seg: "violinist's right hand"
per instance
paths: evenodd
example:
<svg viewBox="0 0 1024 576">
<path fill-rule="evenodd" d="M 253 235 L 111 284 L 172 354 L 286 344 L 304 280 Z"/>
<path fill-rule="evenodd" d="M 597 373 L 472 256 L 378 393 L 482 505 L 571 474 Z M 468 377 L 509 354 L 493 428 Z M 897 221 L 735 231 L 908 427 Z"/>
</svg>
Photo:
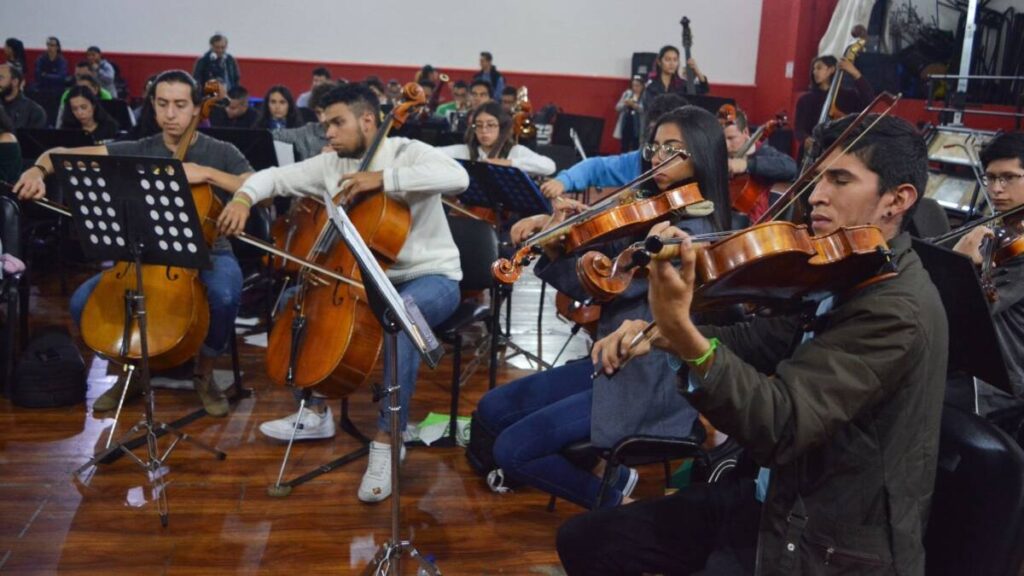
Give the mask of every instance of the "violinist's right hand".
<svg viewBox="0 0 1024 576">
<path fill-rule="evenodd" d="M 544 196 L 549 199 L 553 199 L 562 196 L 565 191 L 565 186 L 561 181 L 556 178 L 552 178 L 541 184 L 540 189 Z"/>
<path fill-rule="evenodd" d="M 246 223 L 250 215 L 250 211 L 252 204 L 252 200 L 245 192 L 236 192 L 234 196 L 223 209 L 217 221 L 218 230 L 221 234 L 231 236 L 236 235 L 245 230 Z"/>
<path fill-rule="evenodd" d="M 982 242 L 985 237 L 994 237 L 994 233 L 989 227 L 980 226 L 975 228 L 962 237 L 953 248 L 954 251 L 965 255 L 971 258 L 972 262 L 976 265 L 982 264 L 983 258 L 980 251 L 980 247 Z"/>
<path fill-rule="evenodd" d="M 13 187 L 13 191 L 17 194 L 19 200 L 34 200 L 44 198 L 46 192 L 44 179 L 46 175 L 39 166 L 32 166 L 23 172 Z"/>
<path fill-rule="evenodd" d="M 644 338 L 631 347 L 632 341 L 647 327 L 648 322 L 641 320 L 626 320 L 620 327 L 610 334 L 594 343 L 591 354 L 591 358 L 595 368 L 595 372 L 600 371 L 608 375 L 614 374 L 627 359 L 642 356 L 648 354 L 652 347 L 652 338 Z"/>
</svg>

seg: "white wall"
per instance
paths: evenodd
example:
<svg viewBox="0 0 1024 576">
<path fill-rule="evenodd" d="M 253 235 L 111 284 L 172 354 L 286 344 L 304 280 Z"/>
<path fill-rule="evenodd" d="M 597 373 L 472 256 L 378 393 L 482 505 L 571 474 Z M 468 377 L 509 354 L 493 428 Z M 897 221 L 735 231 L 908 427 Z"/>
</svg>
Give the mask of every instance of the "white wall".
<svg viewBox="0 0 1024 576">
<path fill-rule="evenodd" d="M 229 36 L 229 51 L 237 56 L 420 66 L 429 62 L 436 67 L 476 68 L 479 50 L 491 51 L 500 70 L 627 77 L 633 51 L 656 51 L 664 44 L 680 45 L 680 18 L 684 13 L 693 21 L 694 56 L 714 83 L 754 84 L 762 0 L 523 0 L 474 2 L 467 0 L 373 0 L 357 2 L 330 0 L 269 1 L 265 0 L 0 0 L 0 38 L 18 37 L 30 48 L 43 48 L 45 36 L 57 35 L 66 48 L 83 49 L 92 43 L 110 52 L 142 52 L 172 54 L 198 54 L 205 50 L 210 34 L 217 30 Z"/>
</svg>

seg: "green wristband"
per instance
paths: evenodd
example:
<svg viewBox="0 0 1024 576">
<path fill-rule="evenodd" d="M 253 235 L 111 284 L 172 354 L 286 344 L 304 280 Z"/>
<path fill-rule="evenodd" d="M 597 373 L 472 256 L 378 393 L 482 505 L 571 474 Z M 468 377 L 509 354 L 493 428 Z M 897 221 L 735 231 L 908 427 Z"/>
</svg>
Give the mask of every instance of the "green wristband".
<svg viewBox="0 0 1024 576">
<path fill-rule="evenodd" d="M 230 203 L 236 202 L 240 203 L 246 206 L 246 208 L 252 208 L 252 203 L 244 198 L 239 196 L 235 196 L 231 199 Z"/>
<path fill-rule="evenodd" d="M 720 342 L 718 338 L 711 338 L 709 349 L 698 358 L 692 359 L 683 358 L 683 361 L 694 366 L 699 367 L 708 361 L 712 357 Z"/>
</svg>

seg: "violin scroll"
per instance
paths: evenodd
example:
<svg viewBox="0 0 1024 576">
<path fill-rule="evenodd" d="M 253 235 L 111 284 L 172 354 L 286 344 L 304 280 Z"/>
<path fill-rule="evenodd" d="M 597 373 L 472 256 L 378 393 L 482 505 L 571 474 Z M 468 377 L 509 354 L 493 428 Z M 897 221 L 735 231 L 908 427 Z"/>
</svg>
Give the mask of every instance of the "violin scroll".
<svg viewBox="0 0 1024 576">
<path fill-rule="evenodd" d="M 501 258 L 495 261 L 491 267 L 492 276 L 498 281 L 504 284 L 509 285 L 515 283 L 521 276 L 523 267 L 529 264 L 534 250 L 534 246 L 524 246 L 516 251 L 512 258 Z"/>
</svg>

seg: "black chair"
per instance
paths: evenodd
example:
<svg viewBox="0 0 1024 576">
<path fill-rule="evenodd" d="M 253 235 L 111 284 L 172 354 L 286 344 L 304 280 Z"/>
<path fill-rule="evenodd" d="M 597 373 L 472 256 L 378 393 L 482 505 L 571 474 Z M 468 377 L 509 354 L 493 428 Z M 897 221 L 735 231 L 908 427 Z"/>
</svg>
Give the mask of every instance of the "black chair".
<svg viewBox="0 0 1024 576">
<path fill-rule="evenodd" d="M 909 226 L 909 230 L 912 236 L 923 238 L 931 238 L 950 231 L 950 223 L 945 209 L 933 198 L 921 197 Z"/>
<path fill-rule="evenodd" d="M 266 264 L 267 253 L 263 250 L 231 237 L 232 249 L 240 265 L 244 279 L 242 293 L 243 309 L 248 308 L 246 304 L 250 302 L 262 303 L 264 319 L 269 332 L 271 326 L 274 301 L 274 290 L 276 279 L 272 271 Z M 248 235 L 272 244 L 270 212 L 266 208 L 257 205 L 251 208 L 244 232 Z"/>
<path fill-rule="evenodd" d="M 537 153 L 552 159 L 555 163 L 557 172 L 567 169 L 581 160 L 574 146 L 553 144 L 549 145 L 537 145 L 535 150 Z"/>
<path fill-rule="evenodd" d="M 489 334 L 489 389 L 493 389 L 496 383 L 498 316 L 495 282 L 489 267 L 498 257 L 498 240 L 496 232 L 488 222 L 467 217 L 448 217 L 448 223 L 455 242 L 459 249 L 463 277 L 460 283 L 461 291 L 488 291 L 491 303 L 485 305 L 471 299 L 463 301 L 447 320 L 435 328 L 435 332 L 440 339 L 453 347 L 453 357 L 449 436 L 437 445 L 454 445 L 457 432 L 457 416 L 461 387 L 464 380 L 462 372 L 462 357 L 463 335 L 467 328 L 479 322 L 487 323 Z"/>
<path fill-rule="evenodd" d="M 691 435 L 686 437 L 676 437 L 641 435 L 636 435 L 625 437 L 609 450 L 596 448 L 588 441 L 575 443 L 566 447 L 561 451 L 564 456 L 579 467 L 586 469 L 592 469 L 600 459 L 605 460 L 606 464 L 594 509 L 600 508 L 607 492 L 615 480 L 618 466 L 633 467 L 657 463 L 663 463 L 666 488 L 670 487 L 672 473 L 670 461 L 685 458 L 695 458 L 706 468 L 710 468 L 711 463 L 707 453 L 702 446 L 706 438 L 705 430 L 698 420 L 694 425 Z M 557 498 L 551 495 L 547 508 L 548 511 L 554 511 Z"/>
<path fill-rule="evenodd" d="M 0 302 L 6 303 L 6 317 L 3 325 L 0 364 L 0 371 L 3 375 L 4 384 L 3 393 L 7 396 L 7 387 L 11 385 L 15 361 L 19 350 L 23 348 L 27 337 L 28 303 L 28 285 L 22 275 L 4 276 L 0 284 Z M 23 258 L 20 231 L 20 209 L 17 201 L 7 196 L 0 196 L 0 242 L 2 242 L 2 253 L 7 253 L 19 258 Z"/>
<path fill-rule="evenodd" d="M 938 467 L 930 517 L 925 540 L 927 574 L 946 574 L 1000 576 L 1017 576 L 1024 561 L 1024 451 L 1005 433 L 992 423 L 978 416 L 947 405 L 944 409 L 942 417 Z"/>
</svg>

